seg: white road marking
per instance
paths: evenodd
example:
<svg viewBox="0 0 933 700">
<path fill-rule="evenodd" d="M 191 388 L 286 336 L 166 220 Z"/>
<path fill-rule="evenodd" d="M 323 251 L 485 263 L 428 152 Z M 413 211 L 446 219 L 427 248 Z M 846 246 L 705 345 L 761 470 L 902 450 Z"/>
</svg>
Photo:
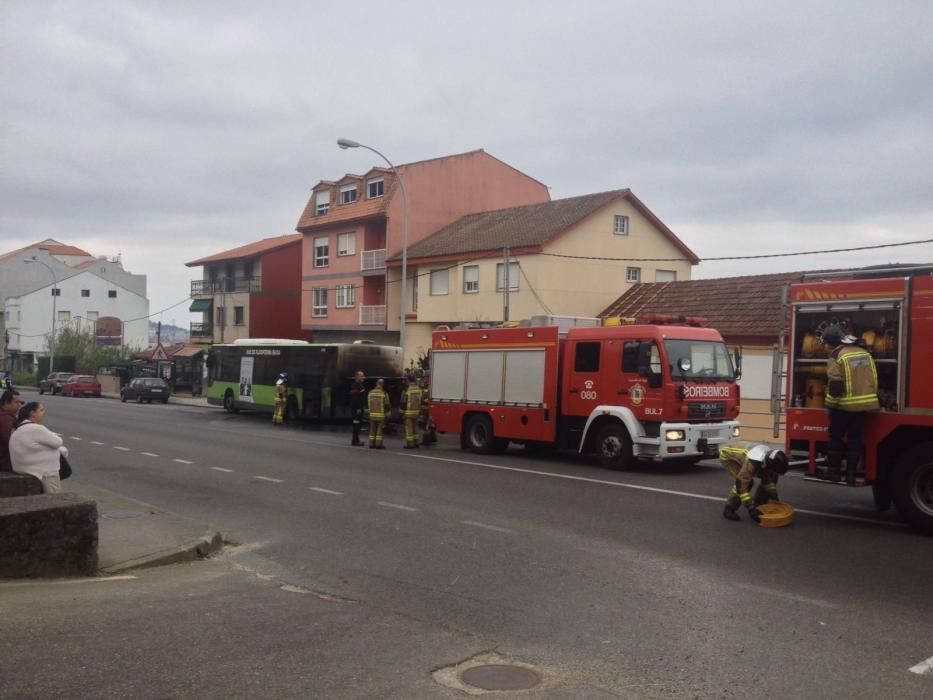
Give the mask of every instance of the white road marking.
<svg viewBox="0 0 933 700">
<path fill-rule="evenodd" d="M 191 461 L 182 459 L 174 458 L 173 461 L 177 463 L 185 464 L 189 465 L 194 463 Z"/>
<path fill-rule="evenodd" d="M 720 502 L 724 502 L 724 497 L 685 492 L 601 479 L 515 467 L 447 458 L 421 454 L 406 454 L 407 457 L 462 464 L 505 471 L 523 473 L 552 478 L 584 482 L 642 491 Z M 891 521 L 885 521 L 868 518 L 830 513 L 804 509 L 795 509 L 796 513 L 806 514 L 821 517 L 893 527 L 909 527 L 906 523 Z"/>
<path fill-rule="evenodd" d="M 387 502 L 380 501 L 376 503 L 381 506 L 412 512 L 416 512 L 418 509 L 413 507 Z"/>
<path fill-rule="evenodd" d="M 141 452 L 140 454 L 145 456 L 154 457 L 159 457 L 159 455 L 154 453 L 148 452 Z"/>
<path fill-rule="evenodd" d="M 318 487 L 309 487 L 309 491 L 310 490 L 321 493 L 332 495 L 343 495 L 343 492 L 336 491 Z"/>
<path fill-rule="evenodd" d="M 514 534 L 514 531 L 509 529 L 496 526 L 475 521 L 465 520 L 467 521 L 460 521 L 464 524 L 489 530 L 503 533 Z"/>
<path fill-rule="evenodd" d="M 105 443 L 98 441 L 90 441 L 90 444 L 97 445 L 104 445 Z"/>
<path fill-rule="evenodd" d="M 258 480 L 261 480 L 276 483 L 283 483 L 285 480 L 263 476 L 257 475 L 253 477 Z"/>
<path fill-rule="evenodd" d="M 233 473 L 234 471 L 235 470 L 225 468 L 215 467 L 211 467 L 212 470 L 214 470 L 227 473 Z"/>
<path fill-rule="evenodd" d="M 76 436 L 68 436 L 73 440 L 81 441 L 83 438 Z"/>
<path fill-rule="evenodd" d="M 831 602 L 798 595 L 794 593 L 748 584 L 737 583 L 737 587 L 750 591 L 758 593 L 762 593 L 787 599 L 795 602 L 799 602 L 830 609 L 838 609 L 839 605 Z"/>
<path fill-rule="evenodd" d="M 910 672 L 920 675 L 933 675 L 933 657 L 930 658 L 910 668 Z"/>
<path fill-rule="evenodd" d="M 113 446 L 113 449 L 123 451 L 130 451 L 130 448 L 125 447 L 121 446 Z"/>
</svg>

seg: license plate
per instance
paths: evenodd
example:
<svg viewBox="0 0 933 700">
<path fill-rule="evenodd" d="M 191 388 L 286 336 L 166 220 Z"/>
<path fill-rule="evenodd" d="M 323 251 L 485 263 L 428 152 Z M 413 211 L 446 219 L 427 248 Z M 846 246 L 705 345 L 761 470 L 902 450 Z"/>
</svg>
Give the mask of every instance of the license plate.
<svg viewBox="0 0 933 700">
<path fill-rule="evenodd" d="M 714 438 L 719 437 L 721 431 L 717 430 L 701 430 L 701 437 L 706 438 Z"/>
</svg>

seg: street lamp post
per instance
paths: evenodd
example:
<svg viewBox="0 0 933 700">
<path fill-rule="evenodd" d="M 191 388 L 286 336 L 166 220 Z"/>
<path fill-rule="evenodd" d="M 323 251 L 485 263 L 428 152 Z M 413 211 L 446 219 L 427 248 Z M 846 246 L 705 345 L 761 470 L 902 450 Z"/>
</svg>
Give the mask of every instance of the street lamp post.
<svg viewBox="0 0 933 700">
<path fill-rule="evenodd" d="M 399 344 L 402 349 L 403 363 L 405 356 L 405 339 L 407 304 L 407 253 L 408 231 L 409 205 L 404 183 L 396 168 L 386 156 L 374 148 L 345 138 L 337 139 L 337 144 L 341 149 L 356 148 L 363 148 L 374 153 L 383 159 L 389 166 L 399 184 L 403 198 L 403 224 L 402 247 L 401 296 L 401 304 L 399 334 Z"/>
<path fill-rule="evenodd" d="M 56 324 L 57 308 L 57 278 L 53 270 L 49 265 L 42 261 L 38 260 L 36 256 L 32 256 L 33 258 L 24 260 L 25 263 L 35 263 L 43 266 L 51 273 L 53 280 L 53 286 L 52 293 L 53 301 L 50 346 L 50 356 L 49 375 L 54 371 L 54 351 Z"/>
</svg>

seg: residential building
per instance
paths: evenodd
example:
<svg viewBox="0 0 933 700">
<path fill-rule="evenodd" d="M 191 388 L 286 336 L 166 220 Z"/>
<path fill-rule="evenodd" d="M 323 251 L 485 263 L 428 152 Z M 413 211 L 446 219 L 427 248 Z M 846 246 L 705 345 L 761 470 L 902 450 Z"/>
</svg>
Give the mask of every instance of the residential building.
<svg viewBox="0 0 933 700">
<path fill-rule="evenodd" d="M 427 352 L 431 343 L 431 331 L 441 324 L 486 323 L 504 321 L 508 303 L 508 320 L 526 319 L 536 315 L 597 316 L 622 290 L 644 281 L 689 279 L 698 257 L 629 190 L 625 189 L 466 215 L 409 248 L 409 270 L 412 277 L 412 300 L 406 352 L 410 358 Z M 389 284 L 400 279 L 399 256 L 390 257 Z M 390 317 L 397 313 L 397 300 L 390 299 Z M 508 269 L 505 260 L 505 247 L 509 248 Z"/>
<path fill-rule="evenodd" d="M 36 368 L 38 356 L 47 354 L 54 306 L 57 333 L 64 328 L 94 332 L 102 344 L 124 344 L 139 348 L 147 346 L 149 305 L 146 295 L 147 276 L 127 272 L 119 259 L 96 257 L 78 248 L 49 239 L 0 256 L 0 330 L 5 341 L 0 365 L 15 371 L 30 372 Z"/>
<path fill-rule="evenodd" d="M 300 327 L 302 237 L 299 233 L 265 239 L 186 263 L 187 267 L 203 267 L 202 277 L 191 282 L 192 303 L 189 310 L 202 313 L 202 321 L 190 323 L 190 339 L 192 343 L 222 343 L 244 338 L 271 337 L 308 340 L 311 335 Z"/>
<path fill-rule="evenodd" d="M 394 310 L 387 314 L 387 302 L 400 296 L 399 280 L 388 280 L 386 259 L 401 254 L 403 234 L 403 199 L 393 171 L 377 166 L 362 175 L 347 174 L 337 180 L 323 180 L 312 188 L 311 196 L 296 228 L 303 234 L 301 326 L 320 341 L 348 341 L 364 338 L 387 344 L 398 342 L 399 304 L 396 298 Z M 412 246 L 468 213 L 549 201 L 548 187 L 480 149 L 471 152 L 396 166 L 409 198 L 408 246 Z"/>
</svg>

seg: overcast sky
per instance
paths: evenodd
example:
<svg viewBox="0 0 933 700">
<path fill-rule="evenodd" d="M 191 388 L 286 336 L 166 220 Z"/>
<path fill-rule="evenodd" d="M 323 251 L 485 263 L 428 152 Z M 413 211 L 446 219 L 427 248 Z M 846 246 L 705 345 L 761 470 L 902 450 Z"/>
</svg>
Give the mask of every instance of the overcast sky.
<svg viewBox="0 0 933 700">
<path fill-rule="evenodd" d="M 100 255 L 121 255 L 127 270 L 148 275 L 152 312 L 189 298 L 190 280 L 201 272 L 182 263 L 265 237 L 292 233 L 314 183 L 380 164 L 364 151 L 340 151 L 334 141 L 342 136 L 373 145 L 399 163 L 481 148 L 550 186 L 553 199 L 628 186 L 702 258 L 854 246 L 933 238 L 933 2 L 662 2 L 404 2 L 53 2 L 0 2 L 0 253 L 50 237 Z M 891 262 L 933 261 L 933 244 L 858 253 L 740 263 L 700 263 L 694 278 Z M 187 302 L 155 320 L 188 322 Z"/>
</svg>

